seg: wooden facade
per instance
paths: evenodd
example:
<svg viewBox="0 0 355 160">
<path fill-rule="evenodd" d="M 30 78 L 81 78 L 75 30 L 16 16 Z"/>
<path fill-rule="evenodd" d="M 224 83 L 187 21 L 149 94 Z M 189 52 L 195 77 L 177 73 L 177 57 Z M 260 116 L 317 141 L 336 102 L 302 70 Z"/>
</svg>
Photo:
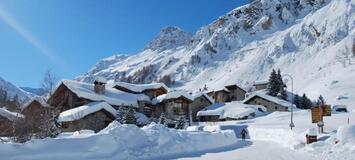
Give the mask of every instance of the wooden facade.
<svg viewBox="0 0 355 160">
<path fill-rule="evenodd" d="M 40 102 L 38 100 L 34 99 L 27 104 L 21 112 L 25 117 L 25 120 L 29 123 L 27 123 L 31 129 L 33 133 L 39 132 L 41 130 L 37 127 L 39 127 L 41 122 L 45 121 L 46 115 L 50 114 L 51 109 L 50 108 L 49 106 L 46 106 Z"/>
<path fill-rule="evenodd" d="M 49 99 L 48 102 L 49 105 L 54 107 L 59 113 L 67 110 L 81 106 L 89 103 L 94 101 L 87 99 L 78 97 L 75 93 L 70 90 L 67 86 L 62 83 L 52 95 Z"/>
<path fill-rule="evenodd" d="M 96 132 L 98 132 L 109 125 L 115 118 L 112 114 L 103 109 L 98 111 L 85 116 L 85 117 L 80 118 L 80 119 L 68 122 L 62 122 L 62 131 L 67 132 L 71 132 L 88 129 L 88 130 L 92 130 Z"/>
<path fill-rule="evenodd" d="M 7 137 L 13 135 L 12 133 L 13 129 L 13 121 L 10 120 L 6 117 L 0 115 L 0 137 Z"/>
<path fill-rule="evenodd" d="M 229 94 L 231 93 L 225 90 L 217 90 L 219 91 L 215 91 L 213 95 L 213 99 L 214 99 L 216 103 L 229 102 L 231 101 L 230 98 Z"/>
<path fill-rule="evenodd" d="M 237 85 L 227 85 L 229 86 L 224 86 L 230 91 L 229 96 L 230 101 L 241 101 L 245 99 L 245 96 L 247 92 L 242 88 Z"/>
<path fill-rule="evenodd" d="M 277 103 L 273 102 L 261 97 L 256 95 L 252 98 L 251 98 L 245 102 L 243 103 L 247 104 L 256 105 L 260 105 L 264 106 L 267 110 L 268 112 L 281 111 L 288 111 L 288 108 L 291 106 L 284 106 Z"/>
<path fill-rule="evenodd" d="M 210 99 L 205 96 L 209 96 L 207 95 L 202 95 L 198 97 L 195 97 L 193 102 L 190 104 L 191 112 L 192 117 L 191 117 L 193 122 L 194 122 L 198 121 L 197 114 L 197 112 L 214 103 L 210 101 L 212 100 L 208 100 Z"/>
<path fill-rule="evenodd" d="M 162 113 L 164 113 L 167 119 L 169 119 L 173 121 L 177 121 L 180 117 L 184 117 L 188 119 L 190 115 L 190 113 L 189 106 L 192 102 L 193 101 L 183 96 L 179 96 L 181 97 L 171 99 L 167 99 L 155 105 L 150 106 L 151 108 L 151 115 L 147 117 L 158 118 L 159 118 Z M 167 124 L 170 125 L 175 125 L 173 124 Z"/>
<path fill-rule="evenodd" d="M 219 116 L 220 115 L 203 115 L 205 116 L 200 116 L 198 117 L 200 122 L 216 122 L 220 121 Z"/>
<path fill-rule="evenodd" d="M 264 90 L 262 89 L 267 89 L 268 85 L 268 82 L 263 82 L 265 83 L 255 83 L 253 86 L 255 87 L 255 91 Z"/>
<path fill-rule="evenodd" d="M 154 89 L 148 89 L 144 90 L 141 92 L 137 92 L 133 91 L 128 88 L 122 87 L 124 86 L 115 85 L 114 88 L 125 92 L 136 94 L 143 94 L 147 95 L 151 99 L 155 98 L 159 96 L 167 93 L 167 90 L 163 87 L 158 88 Z"/>
</svg>

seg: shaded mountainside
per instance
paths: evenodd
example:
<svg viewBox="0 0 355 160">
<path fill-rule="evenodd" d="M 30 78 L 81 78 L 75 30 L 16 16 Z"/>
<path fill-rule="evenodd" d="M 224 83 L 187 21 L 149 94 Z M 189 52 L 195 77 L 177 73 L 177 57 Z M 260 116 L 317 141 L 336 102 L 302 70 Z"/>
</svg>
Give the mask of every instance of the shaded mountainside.
<svg viewBox="0 0 355 160">
<path fill-rule="evenodd" d="M 20 100 L 18 101 L 22 104 L 26 102 L 31 99 L 32 96 L 33 95 L 17 87 L 9 82 L 5 80 L 0 77 L 0 104 L 4 102 L 4 101 L 13 100 L 14 98 Z M 0 107 L 2 107 L 1 105 Z"/>
<path fill-rule="evenodd" d="M 116 80 L 137 83 L 146 83 L 161 80 L 163 76 L 168 76 L 175 81 L 173 87 L 193 90 L 201 88 L 206 84 L 208 88 L 214 88 L 231 83 L 239 83 L 246 86 L 256 80 L 266 79 L 273 68 L 280 68 L 282 72 L 293 75 L 294 79 L 296 92 L 300 93 L 307 92 L 312 98 L 322 94 L 331 102 L 350 104 L 350 99 L 355 99 L 355 87 L 352 81 L 355 77 L 355 48 L 354 41 L 355 37 L 354 30 L 355 26 L 354 5 L 354 0 L 255 0 L 251 3 L 235 9 L 208 25 L 201 28 L 193 35 L 187 33 L 176 27 L 168 27 L 163 29 L 154 40 L 147 45 L 141 52 L 131 56 L 113 56 L 100 61 L 87 73 L 77 78 L 81 81 L 91 82 L 97 76 L 103 76 L 112 81 Z M 339 96 L 347 97 L 338 102 Z"/>
</svg>

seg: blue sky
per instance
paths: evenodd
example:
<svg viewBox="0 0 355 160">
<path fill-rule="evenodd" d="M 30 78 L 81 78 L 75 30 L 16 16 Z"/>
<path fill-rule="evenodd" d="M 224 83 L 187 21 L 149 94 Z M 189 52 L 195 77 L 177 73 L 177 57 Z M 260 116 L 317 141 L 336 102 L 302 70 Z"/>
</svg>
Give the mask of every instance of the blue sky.
<svg viewBox="0 0 355 160">
<path fill-rule="evenodd" d="M 134 54 L 138 52 L 165 26 L 177 26 L 186 31 L 193 33 L 199 28 L 210 23 L 220 16 L 233 9 L 246 3 L 247 0 L 154 0 L 148 1 L 142 0 L 32 0 L 0 0 L 0 77 L 20 86 L 38 87 L 45 71 L 50 68 L 60 78 L 71 79 L 86 72 L 100 59 L 115 54 Z"/>
</svg>

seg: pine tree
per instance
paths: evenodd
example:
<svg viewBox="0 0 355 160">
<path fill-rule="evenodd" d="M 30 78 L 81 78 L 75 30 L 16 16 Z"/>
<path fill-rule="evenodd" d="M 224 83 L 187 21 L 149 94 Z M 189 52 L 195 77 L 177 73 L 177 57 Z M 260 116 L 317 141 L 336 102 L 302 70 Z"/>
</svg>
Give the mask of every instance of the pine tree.
<svg viewBox="0 0 355 160">
<path fill-rule="evenodd" d="M 117 114 L 117 116 L 116 121 L 117 121 L 122 124 L 123 124 L 124 117 L 126 116 L 127 112 L 127 111 L 126 107 L 119 107 Z"/>
<path fill-rule="evenodd" d="M 186 122 L 185 117 L 181 116 L 178 120 L 178 122 L 175 126 L 175 129 L 184 129 Z"/>
<path fill-rule="evenodd" d="M 126 124 L 137 124 L 137 120 L 135 116 L 135 112 L 133 108 L 131 107 L 130 107 L 127 112 L 128 113 L 124 114 L 123 119 L 123 123 Z"/>
<path fill-rule="evenodd" d="M 268 90 L 268 94 L 272 96 L 277 96 L 277 95 L 279 91 L 279 82 L 278 80 L 276 71 L 273 69 L 271 73 L 269 78 L 269 82 L 267 90 Z"/>
<path fill-rule="evenodd" d="M 298 94 L 294 95 L 294 97 L 293 102 L 297 108 L 301 108 L 300 103 L 300 98 Z"/>
<path fill-rule="evenodd" d="M 164 112 L 162 112 L 159 118 L 159 124 L 163 124 L 161 125 L 167 126 L 167 120 L 165 116 Z"/>
</svg>

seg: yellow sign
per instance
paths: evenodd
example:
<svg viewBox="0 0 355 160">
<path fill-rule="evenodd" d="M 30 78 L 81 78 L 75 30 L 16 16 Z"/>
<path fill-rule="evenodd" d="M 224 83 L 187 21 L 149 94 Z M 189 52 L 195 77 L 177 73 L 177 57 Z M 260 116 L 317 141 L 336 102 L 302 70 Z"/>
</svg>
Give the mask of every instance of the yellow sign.
<svg viewBox="0 0 355 160">
<path fill-rule="evenodd" d="M 325 105 L 323 106 L 318 106 L 311 109 L 312 113 L 312 123 L 317 123 L 322 120 L 324 116 L 331 116 L 331 111 L 332 113 L 331 106 L 329 105 Z"/>
</svg>

